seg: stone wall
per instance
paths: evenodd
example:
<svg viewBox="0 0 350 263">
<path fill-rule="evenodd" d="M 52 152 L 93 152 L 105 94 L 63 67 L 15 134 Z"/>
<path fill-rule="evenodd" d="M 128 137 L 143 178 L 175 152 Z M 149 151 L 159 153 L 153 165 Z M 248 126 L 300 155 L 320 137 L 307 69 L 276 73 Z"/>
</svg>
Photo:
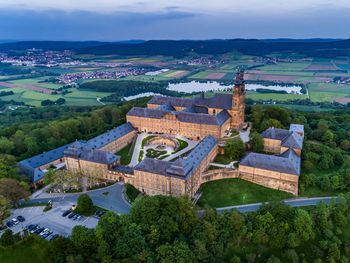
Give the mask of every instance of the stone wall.
<svg viewBox="0 0 350 263">
<path fill-rule="evenodd" d="M 294 175 L 286 174 L 265 170 L 257 169 L 249 167 L 244 166 L 240 166 L 239 170 L 235 170 L 226 168 L 220 169 L 210 170 L 202 174 L 201 178 L 203 183 L 211 181 L 224 179 L 231 178 L 238 178 L 257 184 L 270 188 L 291 193 L 297 196 L 298 194 L 298 181 L 299 177 Z"/>
<path fill-rule="evenodd" d="M 299 176 L 295 175 L 278 172 L 267 170 L 240 165 L 239 170 L 240 178 L 266 187 L 283 191 L 291 193 L 297 196 L 298 194 L 298 186 Z"/>
<path fill-rule="evenodd" d="M 239 173 L 238 170 L 228 169 L 229 168 L 225 168 L 221 169 L 209 170 L 202 174 L 201 179 L 202 179 L 202 183 L 206 183 L 205 182 L 218 180 L 230 178 L 237 178 L 239 177 Z"/>
<path fill-rule="evenodd" d="M 128 133 L 114 141 L 100 148 L 102 150 L 107 151 L 114 154 L 123 148 L 132 143 L 137 133 L 135 130 L 132 130 L 132 131 Z"/>
<path fill-rule="evenodd" d="M 146 142 L 146 145 L 165 145 L 173 148 L 176 149 L 179 147 L 179 143 L 176 139 L 176 138 L 171 137 L 167 136 L 157 136 L 153 138 L 152 138 Z"/>
</svg>

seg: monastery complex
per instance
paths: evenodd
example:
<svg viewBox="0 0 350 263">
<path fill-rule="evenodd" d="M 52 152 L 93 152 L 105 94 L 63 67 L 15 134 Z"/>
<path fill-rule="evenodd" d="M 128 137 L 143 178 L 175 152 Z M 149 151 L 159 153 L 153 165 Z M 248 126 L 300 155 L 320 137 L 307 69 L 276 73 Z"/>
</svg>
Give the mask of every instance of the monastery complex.
<svg viewBox="0 0 350 263">
<path fill-rule="evenodd" d="M 208 169 L 218 153 L 223 151 L 223 142 L 232 129 L 239 131 L 245 126 L 245 86 L 242 72 L 237 74 L 232 94 L 217 94 L 211 98 L 193 98 L 195 99 L 155 96 L 149 101 L 146 108 L 133 107 L 127 114 L 126 123 L 88 141 L 77 141 L 45 153 L 33 157 L 20 162 L 19 167 L 34 183 L 42 180 L 47 169 L 53 166 L 57 169 L 65 169 L 107 181 L 123 181 L 131 184 L 146 195 L 168 195 L 177 196 L 186 195 L 192 198 L 196 196 L 202 183 L 213 180 L 228 178 L 240 178 L 267 187 L 289 192 L 298 196 L 298 184 L 300 172 L 301 154 L 304 136 L 304 129 L 302 125 L 291 124 L 288 130 L 271 127 L 262 133 L 265 154 L 250 152 L 241 160 L 238 168 Z M 140 153 L 139 162 L 135 165 L 124 166 L 120 164 L 120 157 L 115 153 L 134 142 L 141 133 L 152 134 L 153 142 L 163 147 L 178 147 L 178 143 L 174 138 L 179 136 L 195 142 L 195 146 L 185 154 L 171 160 L 165 155 L 161 158 L 150 158 Z"/>
</svg>

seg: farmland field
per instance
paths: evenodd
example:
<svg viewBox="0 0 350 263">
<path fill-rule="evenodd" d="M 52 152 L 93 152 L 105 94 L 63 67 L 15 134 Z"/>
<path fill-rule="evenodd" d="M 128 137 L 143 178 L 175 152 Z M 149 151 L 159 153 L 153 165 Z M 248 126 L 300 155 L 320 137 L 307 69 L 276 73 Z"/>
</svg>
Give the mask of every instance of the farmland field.
<svg viewBox="0 0 350 263">
<path fill-rule="evenodd" d="M 257 57 L 244 55 L 237 52 L 231 52 L 215 58 L 214 63 L 203 64 L 196 62 L 192 64 L 191 57 L 188 64 L 184 63 L 184 59 L 177 59 L 172 57 L 154 56 L 125 57 L 116 55 L 83 55 L 73 56 L 74 59 L 81 59 L 83 63 L 76 63 L 72 66 L 56 67 L 26 67 L 35 73 L 20 75 L 16 74 L 4 76 L 0 74 L 0 91 L 12 91 L 16 94 L 3 96 L 1 100 L 8 101 L 13 100 L 40 107 L 42 101 L 47 99 L 54 100 L 63 97 L 66 101 L 66 105 L 103 105 L 96 99 L 110 95 L 112 93 L 99 92 L 70 88 L 68 94 L 51 94 L 64 85 L 44 81 L 49 78 L 53 78 L 61 74 L 89 71 L 111 71 L 118 70 L 118 63 L 125 64 L 127 68 L 132 67 L 143 68 L 145 72 L 167 69 L 169 70 L 154 76 L 142 74 L 125 76 L 122 80 L 128 80 L 150 82 L 163 82 L 181 79 L 185 82 L 196 81 L 213 81 L 222 82 L 233 81 L 235 77 L 235 71 L 240 67 L 248 67 L 245 72 L 245 80 L 260 83 L 274 83 L 303 84 L 307 85 L 311 100 L 317 102 L 330 102 L 337 101 L 344 104 L 350 101 L 350 85 L 341 85 L 334 83 L 334 77 L 350 78 L 350 61 L 344 57 L 330 59 L 306 58 L 300 55 L 288 52 L 271 54 L 270 57 L 279 58 L 268 62 Z M 268 93 L 260 93 L 248 90 L 247 97 L 256 100 L 270 100 L 284 101 L 309 98 L 306 95 Z M 97 79 L 78 79 L 77 84 L 98 80 Z M 99 63 L 106 63 L 112 67 L 103 66 Z"/>
</svg>

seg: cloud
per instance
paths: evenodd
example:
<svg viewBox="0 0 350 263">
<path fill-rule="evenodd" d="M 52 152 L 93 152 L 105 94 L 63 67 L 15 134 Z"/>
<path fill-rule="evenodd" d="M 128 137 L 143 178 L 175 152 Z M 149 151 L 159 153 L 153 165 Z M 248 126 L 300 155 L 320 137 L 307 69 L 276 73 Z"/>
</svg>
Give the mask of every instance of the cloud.
<svg viewBox="0 0 350 263">
<path fill-rule="evenodd" d="M 350 1 L 346 0 L 295 0 L 291 1 L 283 0 L 229 0 L 173 0 L 169 1 L 159 0 L 145 0 L 143 1 L 137 0 L 53 0 L 0 0 L 0 9 L 33 10 L 50 10 L 73 11 L 84 11 L 102 13 L 124 12 L 147 13 L 159 12 L 165 10 L 170 10 L 175 7 L 177 11 L 195 13 L 214 14 L 223 13 L 233 13 L 274 14 L 284 12 L 293 12 L 304 9 L 313 9 L 321 6 L 330 7 L 336 7 L 343 8 L 350 7 Z"/>
<path fill-rule="evenodd" d="M 293 38 L 309 38 L 313 37 L 334 38 L 348 38 L 348 31 L 345 25 L 350 24 L 350 8 L 340 8 L 336 6 L 318 6 L 312 9 L 300 10 L 286 14 L 282 12 L 272 15 L 263 12 L 255 14 L 236 10 L 234 13 L 230 12 L 199 12 L 174 4 L 158 11 L 139 12 L 131 11 L 117 11 L 106 13 L 88 11 L 40 10 L 16 9 L 0 10 L 0 38 L 5 39 L 44 40 L 110 40 L 108 41 L 131 39 L 200 39 L 223 38 L 278 38 L 282 37 Z M 147 5 L 143 2 L 135 3 L 140 6 Z"/>
</svg>

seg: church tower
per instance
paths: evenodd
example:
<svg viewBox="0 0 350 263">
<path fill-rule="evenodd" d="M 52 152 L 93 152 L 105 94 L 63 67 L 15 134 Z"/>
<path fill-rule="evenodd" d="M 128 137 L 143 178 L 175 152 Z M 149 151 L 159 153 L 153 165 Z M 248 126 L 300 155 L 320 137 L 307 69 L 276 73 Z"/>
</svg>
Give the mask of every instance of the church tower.
<svg viewBox="0 0 350 263">
<path fill-rule="evenodd" d="M 232 107 L 230 111 L 229 109 L 229 112 L 231 116 L 231 123 L 230 127 L 236 129 L 240 129 L 243 127 L 245 116 L 245 94 L 244 73 L 243 71 L 239 71 L 236 75 L 235 84 L 233 89 L 232 100 Z"/>
</svg>

